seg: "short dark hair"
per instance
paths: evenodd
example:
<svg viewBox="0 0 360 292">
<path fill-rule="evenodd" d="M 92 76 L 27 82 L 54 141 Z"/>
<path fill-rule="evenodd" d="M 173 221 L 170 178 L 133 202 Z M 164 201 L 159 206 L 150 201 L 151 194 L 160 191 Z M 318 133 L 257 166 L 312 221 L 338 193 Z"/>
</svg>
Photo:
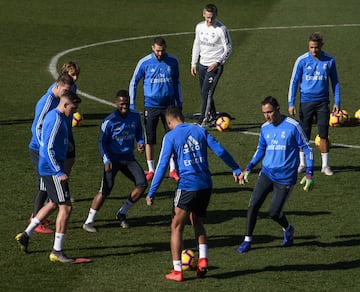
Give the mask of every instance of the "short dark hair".
<svg viewBox="0 0 360 292">
<path fill-rule="evenodd" d="M 309 41 L 317 42 L 322 44 L 323 43 L 323 39 L 321 34 L 319 32 L 315 32 L 311 34 L 309 38 Z"/>
<path fill-rule="evenodd" d="M 61 98 L 64 97 L 68 99 L 71 103 L 76 104 L 80 104 L 82 100 L 81 99 L 77 94 L 70 90 L 65 90 L 63 94 L 62 93 Z"/>
<path fill-rule="evenodd" d="M 160 36 L 158 36 L 153 39 L 153 44 L 155 44 L 159 46 L 166 47 L 166 42 L 164 38 Z"/>
<path fill-rule="evenodd" d="M 265 97 L 263 101 L 261 103 L 262 107 L 263 106 L 267 104 L 271 104 L 272 105 L 274 109 L 279 109 L 280 107 L 278 102 L 276 98 L 272 96 L 268 96 L 266 97 Z"/>
<path fill-rule="evenodd" d="M 170 105 L 166 110 L 166 116 L 168 116 L 172 117 L 176 119 L 180 119 L 183 123 L 185 119 L 180 108 L 179 108 L 174 105 Z"/>
<path fill-rule="evenodd" d="M 59 75 L 56 81 L 56 83 L 58 83 L 62 85 L 68 85 L 73 86 L 74 83 L 73 78 L 66 73 Z"/>
<path fill-rule="evenodd" d="M 115 98 L 122 97 L 127 97 L 125 98 L 129 99 L 129 94 L 128 90 L 122 89 L 123 90 L 118 90 L 116 94 Z"/>
<path fill-rule="evenodd" d="M 218 10 L 216 5 L 214 4 L 208 4 L 204 7 L 204 11 L 205 10 L 209 12 L 214 13 L 216 16 L 218 11 Z"/>
</svg>

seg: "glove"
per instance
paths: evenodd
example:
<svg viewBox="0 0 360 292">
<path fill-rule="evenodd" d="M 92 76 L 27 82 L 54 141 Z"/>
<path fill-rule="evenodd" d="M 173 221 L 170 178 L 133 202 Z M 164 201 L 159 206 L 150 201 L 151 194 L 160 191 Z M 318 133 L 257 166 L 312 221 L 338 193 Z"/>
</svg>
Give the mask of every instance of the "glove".
<svg viewBox="0 0 360 292">
<path fill-rule="evenodd" d="M 245 170 L 244 173 L 243 179 L 240 181 L 239 182 L 240 185 L 245 185 L 245 183 L 248 183 L 248 177 L 250 173 L 250 171 Z"/>
<path fill-rule="evenodd" d="M 312 177 L 309 177 L 305 176 L 301 179 L 300 184 L 302 185 L 304 184 L 303 190 L 306 192 L 310 192 L 308 191 L 312 190 L 314 183 Z"/>
</svg>

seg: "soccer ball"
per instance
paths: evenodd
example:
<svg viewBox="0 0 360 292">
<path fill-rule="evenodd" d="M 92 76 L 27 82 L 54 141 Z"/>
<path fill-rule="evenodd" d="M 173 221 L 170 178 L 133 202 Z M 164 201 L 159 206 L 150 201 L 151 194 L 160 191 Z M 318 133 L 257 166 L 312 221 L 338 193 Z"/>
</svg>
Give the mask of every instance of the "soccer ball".
<svg viewBox="0 0 360 292">
<path fill-rule="evenodd" d="M 80 126 L 83 119 L 83 117 L 79 112 L 75 112 L 73 115 L 72 122 L 72 127 L 76 127 Z"/>
<path fill-rule="evenodd" d="M 314 141 L 316 146 L 319 147 L 320 147 L 320 136 L 317 134 Z M 330 139 L 328 137 L 329 145 L 330 147 L 331 144 Z"/>
<path fill-rule="evenodd" d="M 354 114 L 355 121 L 358 121 L 356 122 L 360 123 L 360 109 L 358 109 Z"/>
<path fill-rule="evenodd" d="M 339 112 L 339 114 L 340 112 L 343 118 L 343 125 L 345 125 L 349 123 L 350 121 L 350 116 L 346 110 L 342 109 Z"/>
<path fill-rule="evenodd" d="M 220 116 L 216 121 L 216 129 L 221 132 L 225 131 L 229 131 L 231 126 L 231 121 L 229 117 L 225 116 Z"/>
<path fill-rule="evenodd" d="M 194 252 L 193 251 L 189 249 L 186 249 L 182 251 L 181 256 L 182 266 L 182 270 L 186 271 L 187 270 L 192 270 L 196 268 L 197 263 Z"/>
<path fill-rule="evenodd" d="M 343 121 L 344 119 L 341 113 L 339 113 L 341 112 L 337 113 L 334 112 L 330 114 L 329 125 L 332 127 L 339 127 L 343 125 Z"/>
</svg>

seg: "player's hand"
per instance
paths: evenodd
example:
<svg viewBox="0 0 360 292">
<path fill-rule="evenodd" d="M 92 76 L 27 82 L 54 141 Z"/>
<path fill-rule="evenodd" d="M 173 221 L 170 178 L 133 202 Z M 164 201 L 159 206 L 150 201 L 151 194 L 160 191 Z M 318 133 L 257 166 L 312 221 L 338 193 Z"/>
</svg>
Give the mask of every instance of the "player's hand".
<svg viewBox="0 0 360 292">
<path fill-rule="evenodd" d="M 288 109 L 288 111 L 291 116 L 295 116 L 296 114 L 296 108 L 294 106 L 290 106 Z"/>
<path fill-rule="evenodd" d="M 106 164 L 105 163 L 104 169 L 106 173 L 107 173 L 111 172 L 112 168 L 112 163 L 111 162 Z"/>
<path fill-rule="evenodd" d="M 69 178 L 67 174 L 66 173 L 62 174 L 62 175 L 58 177 L 60 182 L 64 182 L 68 181 Z"/>
<path fill-rule="evenodd" d="M 239 179 L 239 184 L 241 185 L 245 185 L 245 183 L 248 183 L 248 178 L 250 171 L 245 170 L 245 171 L 240 174 Z"/>
<path fill-rule="evenodd" d="M 196 66 L 191 66 L 191 74 L 192 76 L 196 76 L 197 72 Z"/>
<path fill-rule="evenodd" d="M 214 63 L 210 65 L 209 65 L 207 69 L 207 72 L 211 72 L 215 70 L 216 70 L 219 65 L 218 63 Z"/>
<path fill-rule="evenodd" d="M 310 178 L 305 176 L 301 179 L 300 184 L 303 185 L 304 185 L 303 190 L 306 192 L 308 192 L 312 190 L 314 183 L 312 177 L 310 177 Z"/>
<path fill-rule="evenodd" d="M 74 147 L 73 143 L 69 142 L 68 145 L 68 153 L 73 152 L 74 151 Z"/>
<path fill-rule="evenodd" d="M 145 148 L 144 144 L 138 144 L 137 147 L 138 152 L 140 153 L 144 153 L 145 149 Z"/>
<path fill-rule="evenodd" d="M 148 206 L 152 206 L 154 202 L 153 203 L 153 198 L 152 198 L 148 196 L 146 196 L 146 202 Z"/>
<path fill-rule="evenodd" d="M 333 107 L 333 111 L 332 112 L 337 114 L 338 112 L 339 114 L 340 108 L 338 105 L 334 105 Z"/>
</svg>

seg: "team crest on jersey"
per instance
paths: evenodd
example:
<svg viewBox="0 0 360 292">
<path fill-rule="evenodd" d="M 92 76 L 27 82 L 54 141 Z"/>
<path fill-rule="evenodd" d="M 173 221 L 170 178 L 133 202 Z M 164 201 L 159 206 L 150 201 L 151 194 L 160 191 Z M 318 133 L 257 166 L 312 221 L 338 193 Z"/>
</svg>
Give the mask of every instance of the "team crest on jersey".
<svg viewBox="0 0 360 292">
<path fill-rule="evenodd" d="M 328 66 L 328 64 L 326 63 L 323 64 L 323 69 L 326 70 Z"/>
<path fill-rule="evenodd" d="M 171 72 L 171 66 L 168 66 L 167 69 L 168 72 Z"/>
<path fill-rule="evenodd" d="M 286 135 L 285 131 L 282 131 L 281 134 L 281 138 L 284 139 L 285 139 Z"/>
</svg>

